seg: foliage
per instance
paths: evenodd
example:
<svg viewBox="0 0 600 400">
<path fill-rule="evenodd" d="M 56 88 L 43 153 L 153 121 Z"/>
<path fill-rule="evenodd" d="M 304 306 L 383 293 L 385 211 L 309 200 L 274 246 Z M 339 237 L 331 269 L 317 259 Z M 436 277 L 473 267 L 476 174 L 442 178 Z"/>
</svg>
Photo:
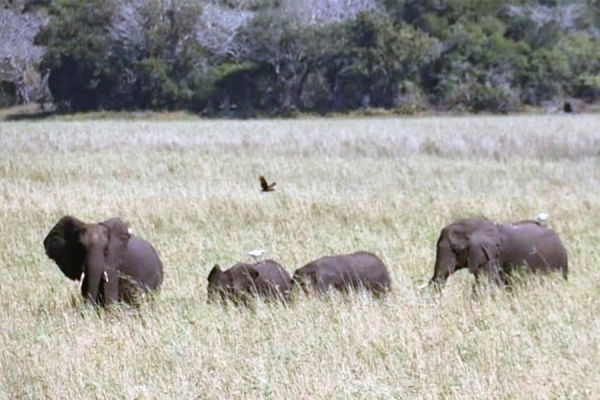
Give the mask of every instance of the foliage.
<svg viewBox="0 0 600 400">
<path fill-rule="evenodd" d="M 178 2 L 172 7 L 160 0 L 125 3 L 97 0 L 86 2 L 78 0 L 61 0 L 52 3 L 50 9 L 51 21 L 36 37 L 36 43 L 46 46 L 42 66 L 50 70 L 49 86 L 55 100 L 62 106 L 70 110 L 141 108 L 168 109 L 193 107 L 198 92 L 202 94 L 203 51 L 191 35 L 201 8 L 194 2 Z"/>
<path fill-rule="evenodd" d="M 265 110 L 272 110 L 285 113 L 298 109 L 305 109 L 307 99 L 303 96 L 307 79 L 326 63 L 333 55 L 336 50 L 333 46 L 336 31 L 315 25 L 302 25 L 299 19 L 293 15 L 285 17 L 271 11 L 267 11 L 256 14 L 246 27 L 241 31 L 239 40 L 243 43 L 244 52 L 242 58 L 254 64 L 258 74 L 264 78 L 261 88 L 264 92 L 255 107 Z"/>
<path fill-rule="evenodd" d="M 436 100 L 450 108 L 458 106 L 474 111 L 481 111 L 485 110 L 503 112 L 519 110 L 520 106 L 515 72 L 519 71 L 519 66 L 523 59 L 524 48 L 504 37 L 502 24 L 494 18 L 488 17 L 483 19 L 477 24 L 455 24 L 450 30 L 446 44 L 452 46 L 437 63 L 432 72 L 436 77 L 431 81 L 435 86 Z M 505 100 L 498 101 L 501 97 Z"/>
<path fill-rule="evenodd" d="M 416 110 L 431 108 L 453 110 L 500 112 L 520 111 L 522 104 L 538 105 L 568 96 L 594 102 L 597 97 L 597 78 L 600 74 L 600 3 L 594 1 L 556 0 L 305 0 L 229 0 L 199 2 L 191 0 L 132 0 L 127 2 L 92 0 L 59 0 L 53 1 L 15 2 L 0 13 L 11 44 L 3 53 L 11 55 L 0 65 L 1 79 L 14 82 L 24 103 L 40 97 L 40 89 L 24 91 L 23 87 L 41 87 L 49 71 L 48 86 L 57 107 L 74 111 L 96 109 L 188 109 L 206 114 L 245 115 L 269 114 L 290 115 L 298 111 L 323 113 L 373 108 Z M 32 28 L 17 30 L 14 26 L 42 26 L 32 43 Z M 19 8 L 36 20 L 17 17 Z M 32 79 L 31 71 L 39 71 L 40 78 Z M 40 64 L 34 54 L 43 50 Z"/>
<path fill-rule="evenodd" d="M 385 14 L 381 15 L 375 12 L 363 12 L 354 20 L 348 21 L 345 50 L 340 53 L 345 65 L 335 77 L 342 82 L 338 85 L 339 97 L 345 99 L 344 108 L 350 109 L 360 107 L 396 107 L 396 99 L 402 89 L 402 82 L 419 83 L 419 71 L 436 56 L 438 48 L 436 40 L 429 37 L 426 33 L 416 30 L 410 26 L 397 26 Z"/>
<path fill-rule="evenodd" d="M 55 101 L 61 106 L 73 110 L 89 110 L 103 107 L 104 96 L 110 93 L 112 86 L 109 70 L 111 68 L 108 55 L 110 47 L 108 28 L 112 15 L 113 5 L 112 1 L 94 0 L 83 2 L 76 0 L 55 0 L 50 7 L 50 23 L 41 29 L 35 39 L 35 44 L 45 46 L 41 68 L 50 70 L 49 86 Z"/>
</svg>

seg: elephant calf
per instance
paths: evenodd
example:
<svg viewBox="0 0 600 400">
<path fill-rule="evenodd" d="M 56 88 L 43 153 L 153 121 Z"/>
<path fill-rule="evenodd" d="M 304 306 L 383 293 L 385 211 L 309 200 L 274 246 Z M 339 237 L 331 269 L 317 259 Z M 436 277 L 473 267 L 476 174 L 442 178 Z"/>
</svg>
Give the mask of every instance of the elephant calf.
<svg viewBox="0 0 600 400">
<path fill-rule="evenodd" d="M 328 256 L 317 259 L 296 270 L 294 274 L 294 283 L 299 285 L 306 293 L 312 291 L 319 293 L 324 293 L 331 289 L 346 292 L 350 290 L 365 290 L 371 292 L 377 296 L 384 294 L 390 289 L 391 282 L 388 270 L 384 263 L 374 254 L 362 251 L 349 254 Z"/>
<path fill-rule="evenodd" d="M 567 252 L 560 238 L 553 230 L 534 220 L 526 220 L 505 224 L 495 223 L 485 218 L 468 218 L 455 221 L 443 228 L 437 242 L 437 252 L 433 276 L 428 284 L 444 284 L 451 274 L 460 269 L 467 268 L 479 280 L 481 274 L 486 274 L 491 281 L 501 286 L 508 285 L 511 274 L 517 269 L 537 273 L 546 273 L 552 271 L 560 271 L 566 280 L 568 276 L 568 261 Z"/>
<path fill-rule="evenodd" d="M 46 255 L 56 263 L 61 270 L 70 280 L 81 280 L 81 293 L 86 300 L 98 305 L 107 305 L 115 301 L 121 300 L 132 303 L 138 293 L 155 289 L 161 286 L 163 278 L 163 265 L 154 247 L 146 241 L 131 235 L 125 223 L 119 218 L 113 218 L 99 223 L 87 224 L 71 216 L 64 216 L 53 227 L 43 241 Z"/>
<path fill-rule="evenodd" d="M 290 275 L 278 262 L 269 259 L 252 264 L 244 263 L 239 263 L 226 270 L 222 270 L 219 265 L 215 265 L 210 272 L 207 279 L 208 281 L 207 289 L 209 301 L 217 300 L 219 297 L 222 301 L 230 300 L 236 303 L 246 303 L 253 297 L 259 296 L 265 298 L 277 299 L 282 301 L 286 300 L 292 286 L 292 281 Z"/>
</svg>

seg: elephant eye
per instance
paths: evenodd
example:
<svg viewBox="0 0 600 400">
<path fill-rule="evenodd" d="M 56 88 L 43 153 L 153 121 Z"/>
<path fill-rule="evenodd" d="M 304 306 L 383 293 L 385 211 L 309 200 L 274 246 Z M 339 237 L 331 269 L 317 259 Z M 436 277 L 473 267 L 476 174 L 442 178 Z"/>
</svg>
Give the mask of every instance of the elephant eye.
<svg viewBox="0 0 600 400">
<path fill-rule="evenodd" d="M 104 255 L 104 256 L 108 256 L 109 252 L 109 250 L 108 246 L 109 245 L 105 246 L 103 251 Z"/>
</svg>

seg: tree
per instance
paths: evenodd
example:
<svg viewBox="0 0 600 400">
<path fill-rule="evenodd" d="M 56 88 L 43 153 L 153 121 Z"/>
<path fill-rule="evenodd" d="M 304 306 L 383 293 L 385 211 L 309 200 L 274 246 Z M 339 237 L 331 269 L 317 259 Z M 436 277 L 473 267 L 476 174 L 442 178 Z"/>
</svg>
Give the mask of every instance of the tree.
<svg viewBox="0 0 600 400">
<path fill-rule="evenodd" d="M 42 66 L 50 70 L 49 85 L 53 96 L 61 109 L 79 111 L 98 109 L 161 109 L 194 108 L 205 93 L 204 78 L 206 71 L 204 51 L 196 39 L 196 24 L 202 9 L 195 1 L 134 0 L 129 2 L 120 2 L 113 0 L 56 0 L 50 9 L 50 22 L 36 37 L 37 43 L 46 46 Z"/>
<path fill-rule="evenodd" d="M 196 103 L 204 96 L 207 71 L 205 52 L 197 39 L 198 21 L 203 9 L 196 1 L 169 2 L 160 0 L 136 1 L 133 11 L 128 11 L 128 5 L 124 4 L 122 10 L 117 14 L 119 22 L 113 21 L 111 31 L 122 31 L 121 39 L 115 40 L 114 47 L 119 49 L 119 53 L 129 55 L 132 72 L 132 81 L 123 86 L 124 89 L 130 88 L 133 96 L 133 105 L 138 108 L 166 109 L 191 108 L 199 107 Z M 129 36 L 128 32 L 134 33 L 136 39 L 125 46 L 128 42 L 123 36 Z"/>
<path fill-rule="evenodd" d="M 50 21 L 36 36 L 34 43 L 46 47 L 41 64 L 41 70 L 49 69 L 50 73 L 48 84 L 53 97 L 61 109 L 77 111 L 101 108 L 109 96 L 113 85 L 110 74 L 111 65 L 109 61 L 110 39 L 108 28 L 113 15 L 114 3 L 110 0 L 54 0 L 49 9 Z"/>
<path fill-rule="evenodd" d="M 43 50 L 42 47 L 34 45 L 33 40 L 38 29 L 46 24 L 47 18 L 38 14 L 21 12 L 20 7 L 10 7 L 6 6 L 0 9 L 0 58 L 0 82 L 4 82 L 3 86 L 6 90 L 0 89 L 0 92 L 14 92 L 14 96 L 9 96 L 3 101 L 4 105 L 11 105 L 18 102 L 27 103 L 38 101 L 44 90 L 43 80 L 37 73 Z"/>
<path fill-rule="evenodd" d="M 410 25 L 397 26 L 387 14 L 370 11 L 358 13 L 357 18 L 346 21 L 346 42 L 339 54 L 341 67 L 330 78 L 336 80 L 335 87 L 336 108 L 343 109 L 361 107 L 394 107 L 399 94 L 406 88 L 405 83 L 411 82 L 410 86 L 419 85 L 419 71 L 435 57 L 439 49 L 439 42 L 422 31 L 413 29 Z"/>
<path fill-rule="evenodd" d="M 271 82 L 266 91 L 273 94 L 265 101 L 280 111 L 288 112 L 305 106 L 300 102 L 307 76 L 315 70 L 328 54 L 331 48 L 325 37 L 325 30 L 312 26 L 302 25 L 298 19 L 272 12 L 258 13 L 242 32 L 240 38 L 244 49 L 243 58 L 251 62 L 262 69 Z"/>
<path fill-rule="evenodd" d="M 433 103 L 451 109 L 463 109 L 477 112 L 485 110 L 499 112 L 517 111 L 520 107 L 520 90 L 516 74 L 526 55 L 526 48 L 504 37 L 505 28 L 503 22 L 492 16 L 488 16 L 477 22 L 453 24 L 448 30 L 440 56 L 424 73 Z"/>
</svg>

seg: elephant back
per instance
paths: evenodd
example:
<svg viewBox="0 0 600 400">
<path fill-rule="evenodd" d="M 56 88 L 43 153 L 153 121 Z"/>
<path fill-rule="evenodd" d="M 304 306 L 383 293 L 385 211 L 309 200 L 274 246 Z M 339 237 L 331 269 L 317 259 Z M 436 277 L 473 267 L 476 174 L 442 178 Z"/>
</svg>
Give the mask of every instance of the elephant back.
<svg viewBox="0 0 600 400">
<path fill-rule="evenodd" d="M 549 227 L 542 226 L 534 222 L 522 221 L 516 224 L 506 224 L 503 229 L 505 239 L 503 245 L 503 256 L 505 263 L 522 264 L 526 265 L 535 271 L 540 271 L 561 270 L 566 279 L 568 267 L 568 260 L 567 251 L 562 241 L 557 233 Z"/>
<path fill-rule="evenodd" d="M 377 294 L 390 290 L 391 279 L 387 268 L 380 258 L 372 253 L 363 251 L 359 251 L 354 253 L 348 254 L 325 256 L 312 261 L 294 272 L 294 282 L 306 290 L 310 287 L 318 292 L 322 292 L 332 288 L 342 291 L 350 289 L 359 289 L 363 288 Z"/>
<path fill-rule="evenodd" d="M 128 242 L 123 262 L 118 268 L 120 273 L 128 278 L 132 283 L 134 282 L 146 290 L 156 289 L 162 285 L 163 277 L 163 265 L 157 252 L 153 246 L 148 242 L 132 235 Z"/>
<path fill-rule="evenodd" d="M 290 275 L 281 264 L 273 260 L 269 259 L 251 265 L 252 268 L 258 272 L 255 284 L 260 293 L 271 295 L 276 295 L 280 294 L 287 296 L 292 286 L 292 279 Z"/>
</svg>

